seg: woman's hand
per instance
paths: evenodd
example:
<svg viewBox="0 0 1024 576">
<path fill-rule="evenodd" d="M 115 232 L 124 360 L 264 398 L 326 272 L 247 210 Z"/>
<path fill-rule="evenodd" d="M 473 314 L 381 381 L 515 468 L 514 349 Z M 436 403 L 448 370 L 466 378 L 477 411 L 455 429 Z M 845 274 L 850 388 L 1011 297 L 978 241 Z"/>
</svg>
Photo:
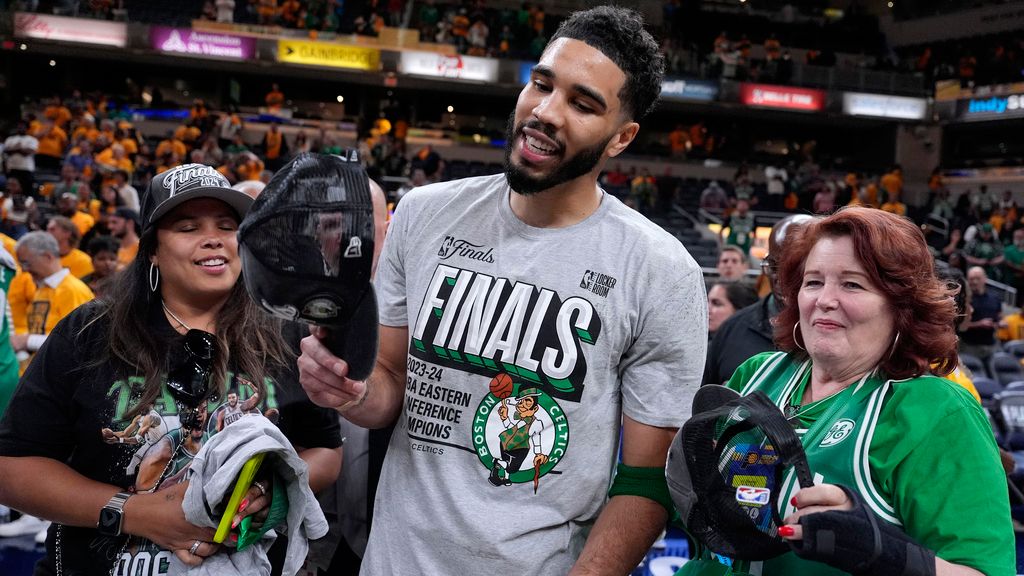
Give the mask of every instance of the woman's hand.
<svg viewBox="0 0 1024 576">
<path fill-rule="evenodd" d="M 826 484 L 800 490 L 793 499 L 798 511 L 784 519 L 785 524 L 779 528 L 779 535 L 788 541 L 794 553 L 803 559 L 820 562 L 854 575 L 889 576 L 935 576 L 937 565 L 935 553 L 919 544 L 901 528 L 877 516 L 863 501 L 859 495 L 848 487 Z"/>
<path fill-rule="evenodd" d="M 824 484 L 801 489 L 792 499 L 792 503 L 797 511 L 784 519 L 784 526 L 780 527 L 779 534 L 782 538 L 789 540 L 799 540 L 803 538 L 802 527 L 799 522 L 801 518 L 807 515 L 832 510 L 841 511 L 850 510 L 854 505 L 843 489 L 838 486 L 830 484 Z"/>
<path fill-rule="evenodd" d="M 189 566 L 199 566 L 205 558 L 214 555 L 221 546 L 213 542 L 215 532 L 213 528 L 198 527 L 190 523 L 185 519 L 182 503 L 189 482 L 183 482 L 151 494 L 136 494 L 127 501 L 124 511 L 124 532 L 145 538 L 165 549 L 172 550 L 183 563 Z"/>
<path fill-rule="evenodd" d="M 255 527 L 261 526 L 268 516 L 272 497 L 272 479 L 266 478 L 253 482 L 240 503 L 238 511 L 232 521 L 232 529 L 236 529 L 244 518 L 252 516 Z M 232 543 L 238 538 L 232 536 Z"/>
</svg>

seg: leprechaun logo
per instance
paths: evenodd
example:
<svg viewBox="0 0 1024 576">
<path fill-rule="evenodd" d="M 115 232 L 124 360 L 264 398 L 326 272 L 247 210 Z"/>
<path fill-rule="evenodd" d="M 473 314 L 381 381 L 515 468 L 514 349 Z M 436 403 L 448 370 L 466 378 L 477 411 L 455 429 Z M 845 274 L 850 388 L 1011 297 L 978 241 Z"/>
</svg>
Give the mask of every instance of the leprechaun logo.
<svg viewBox="0 0 1024 576">
<path fill-rule="evenodd" d="M 532 482 L 536 495 L 541 478 L 552 471 L 566 452 L 569 438 L 569 426 L 564 411 L 552 397 L 538 388 L 515 383 L 509 375 L 503 371 L 490 381 L 490 391 L 482 400 L 475 413 L 473 428 L 473 443 L 479 459 L 489 471 L 488 482 L 495 486 L 505 486 Z"/>
</svg>

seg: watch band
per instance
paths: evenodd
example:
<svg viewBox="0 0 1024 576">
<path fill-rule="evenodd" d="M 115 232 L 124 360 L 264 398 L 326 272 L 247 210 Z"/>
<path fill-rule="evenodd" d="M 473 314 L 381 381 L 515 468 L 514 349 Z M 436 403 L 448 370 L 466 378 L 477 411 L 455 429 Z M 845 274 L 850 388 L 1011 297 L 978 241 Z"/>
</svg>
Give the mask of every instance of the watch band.
<svg viewBox="0 0 1024 576">
<path fill-rule="evenodd" d="M 123 525 L 123 509 L 127 501 L 134 494 L 127 492 L 119 492 L 113 496 L 101 510 L 97 524 L 97 528 L 100 533 L 105 536 L 120 536 Z"/>
<path fill-rule="evenodd" d="M 113 496 L 103 508 L 111 508 L 117 510 L 118 512 L 122 512 L 124 506 L 127 501 L 133 494 L 129 492 L 119 492 Z"/>
</svg>

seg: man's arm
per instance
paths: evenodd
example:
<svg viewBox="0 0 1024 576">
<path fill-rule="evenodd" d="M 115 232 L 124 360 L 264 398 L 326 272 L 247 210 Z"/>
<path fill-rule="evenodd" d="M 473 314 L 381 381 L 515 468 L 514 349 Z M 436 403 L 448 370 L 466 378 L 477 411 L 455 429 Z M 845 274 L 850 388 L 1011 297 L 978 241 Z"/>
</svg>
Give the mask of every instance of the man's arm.
<svg viewBox="0 0 1024 576">
<path fill-rule="evenodd" d="M 381 326 L 379 328 L 379 347 L 376 366 L 367 381 L 358 381 L 347 378 L 348 365 L 329 351 L 320 340 L 326 333 L 320 328 L 315 328 L 312 335 L 303 339 L 301 345 L 302 354 L 298 360 L 300 382 L 311 400 L 317 405 L 335 409 L 353 423 L 366 428 L 383 428 L 393 423 L 397 418 L 404 398 L 408 344 L 408 328 Z"/>
<path fill-rule="evenodd" d="M 667 512 L 662 505 L 652 500 L 638 496 L 619 495 L 611 498 L 600 515 L 590 534 L 585 546 L 570 574 L 574 576 L 607 575 L 619 576 L 630 573 L 641 561 L 664 528 L 668 519 Z M 642 424 L 623 415 L 622 460 L 625 465 L 635 467 L 657 467 L 664 468 L 669 447 L 677 431 L 675 428 L 659 428 Z"/>
</svg>

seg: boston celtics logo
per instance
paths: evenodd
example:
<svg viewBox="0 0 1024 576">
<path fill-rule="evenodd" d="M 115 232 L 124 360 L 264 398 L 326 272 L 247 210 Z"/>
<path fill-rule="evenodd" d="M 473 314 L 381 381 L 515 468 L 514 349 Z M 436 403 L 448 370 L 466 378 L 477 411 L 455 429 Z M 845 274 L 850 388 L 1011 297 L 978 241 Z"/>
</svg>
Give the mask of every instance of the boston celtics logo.
<svg viewBox="0 0 1024 576">
<path fill-rule="evenodd" d="M 855 422 L 849 419 L 844 418 L 835 422 L 826 434 L 824 438 L 820 443 L 819 447 L 830 447 L 838 444 L 851 435 L 855 426 Z"/>
<path fill-rule="evenodd" d="M 473 430 L 473 444 L 481 463 L 490 470 L 488 481 L 495 486 L 509 486 L 513 484 L 532 482 L 536 494 L 541 478 L 555 468 L 567 449 L 569 437 L 569 425 L 564 412 L 553 398 L 538 388 L 515 383 L 507 373 L 500 373 L 491 380 L 490 393 L 484 396 L 474 415 Z"/>
</svg>

